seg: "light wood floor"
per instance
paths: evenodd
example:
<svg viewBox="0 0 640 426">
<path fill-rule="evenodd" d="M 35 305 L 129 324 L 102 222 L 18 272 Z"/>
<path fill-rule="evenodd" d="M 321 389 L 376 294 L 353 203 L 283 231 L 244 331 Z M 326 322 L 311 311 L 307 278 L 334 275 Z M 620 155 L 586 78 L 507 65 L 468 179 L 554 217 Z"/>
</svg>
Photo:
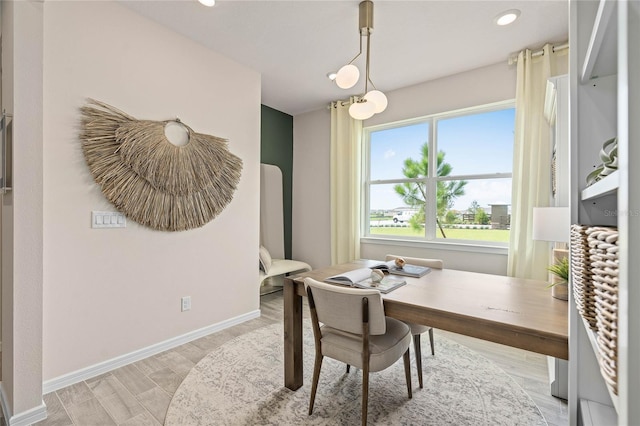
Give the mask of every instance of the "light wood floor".
<svg viewBox="0 0 640 426">
<path fill-rule="evenodd" d="M 105 374 L 70 386 L 44 396 L 49 418 L 36 425 L 57 426 L 69 425 L 82 426 L 120 425 L 132 426 L 159 425 L 163 424 L 167 408 L 174 392 L 193 366 L 209 352 L 235 337 L 267 325 L 282 321 L 283 309 L 282 291 L 261 296 L 261 317 L 205 337 Z M 550 426 L 568 425 L 568 415 L 566 402 L 550 396 L 545 356 L 446 332 L 435 330 L 435 339 L 443 335 L 476 351 L 494 362 L 514 378 L 539 406 Z M 423 344 L 428 351 L 428 337 Z M 305 304 L 305 317 L 309 315 Z"/>
</svg>

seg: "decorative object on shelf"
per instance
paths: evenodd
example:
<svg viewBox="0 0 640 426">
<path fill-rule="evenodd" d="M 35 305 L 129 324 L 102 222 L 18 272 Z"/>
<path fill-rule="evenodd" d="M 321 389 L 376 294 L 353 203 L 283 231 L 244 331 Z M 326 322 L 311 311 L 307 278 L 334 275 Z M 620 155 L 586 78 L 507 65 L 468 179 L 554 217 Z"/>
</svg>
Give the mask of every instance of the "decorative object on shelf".
<svg viewBox="0 0 640 426">
<path fill-rule="evenodd" d="M 355 119 L 360 120 L 368 119 L 375 114 L 382 112 L 386 109 L 388 102 L 386 95 L 377 89 L 371 80 L 370 75 L 370 37 L 373 30 L 373 13 L 374 7 L 373 2 L 369 0 L 364 0 L 359 5 L 359 22 L 360 44 L 360 51 L 350 62 L 339 69 L 337 73 L 330 73 L 330 78 L 332 78 L 340 88 L 345 89 L 351 88 L 358 82 L 360 74 L 359 70 L 353 63 L 362 53 L 362 37 L 366 38 L 365 84 L 364 95 L 358 97 L 354 103 L 350 106 L 349 111 L 350 116 Z M 374 89 L 369 91 L 369 83 Z"/>
<path fill-rule="evenodd" d="M 591 265 L 593 273 L 592 277 L 595 289 L 597 336 L 596 340 L 600 356 L 598 360 L 603 378 L 613 393 L 617 395 L 618 322 L 618 229 L 609 227 L 591 227 L 586 230 L 590 252 Z"/>
<path fill-rule="evenodd" d="M 591 329 L 596 330 L 595 297 L 595 288 L 593 284 L 592 275 L 591 262 L 589 256 L 589 251 L 588 238 L 586 232 L 588 226 L 573 224 L 571 228 L 570 260 L 573 295 L 578 311 Z"/>
<path fill-rule="evenodd" d="M 552 288 L 552 297 L 562 300 L 568 300 L 568 291 L 569 269 L 569 261 L 567 256 L 568 252 L 566 250 L 562 250 L 562 254 L 558 254 L 559 250 L 554 250 L 554 254 L 556 254 L 556 263 L 548 267 L 547 270 L 553 275 L 552 280 L 548 287 Z"/>
<path fill-rule="evenodd" d="M 593 170 L 586 178 L 587 186 L 589 186 L 607 176 L 618 168 L 617 140 L 616 136 L 604 142 L 603 146 L 599 154 L 602 163 Z"/>
<path fill-rule="evenodd" d="M 89 99 L 87 105 L 82 107 L 82 130 L 80 136 L 84 156 L 95 181 L 101 188 L 104 195 L 117 209 L 136 222 L 153 229 L 167 231 L 181 231 L 203 226 L 215 217 L 228 205 L 239 182 L 242 169 L 242 160 L 228 151 L 227 140 L 218 137 L 197 133 L 177 119 L 164 121 L 139 120 L 103 102 Z M 173 145 L 165 136 L 165 126 L 176 123 L 184 128 L 188 138 L 187 143 L 182 146 Z"/>
</svg>

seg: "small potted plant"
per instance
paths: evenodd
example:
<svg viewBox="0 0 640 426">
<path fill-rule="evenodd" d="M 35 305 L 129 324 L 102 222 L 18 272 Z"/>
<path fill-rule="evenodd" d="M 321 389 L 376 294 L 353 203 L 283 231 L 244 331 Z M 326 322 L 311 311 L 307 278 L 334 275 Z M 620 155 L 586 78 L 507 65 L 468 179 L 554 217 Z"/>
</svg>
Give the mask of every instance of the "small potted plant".
<svg viewBox="0 0 640 426">
<path fill-rule="evenodd" d="M 568 300 L 568 291 L 569 269 L 569 262 L 567 257 L 556 258 L 556 263 L 548 267 L 547 270 L 553 275 L 552 280 L 548 287 L 552 287 L 552 296 L 558 299 L 564 300 Z"/>
</svg>

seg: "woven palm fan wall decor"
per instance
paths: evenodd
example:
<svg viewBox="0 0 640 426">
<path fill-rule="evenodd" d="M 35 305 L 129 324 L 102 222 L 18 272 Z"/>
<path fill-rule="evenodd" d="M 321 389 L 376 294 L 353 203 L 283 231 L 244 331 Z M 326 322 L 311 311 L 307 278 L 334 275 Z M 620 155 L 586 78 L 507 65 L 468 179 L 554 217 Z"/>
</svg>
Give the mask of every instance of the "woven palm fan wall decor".
<svg viewBox="0 0 640 426">
<path fill-rule="evenodd" d="M 165 231 L 181 231 L 203 226 L 219 214 L 230 202 L 241 177 L 242 160 L 228 150 L 228 141 L 218 137 L 194 132 L 191 128 L 178 120 L 157 121 L 139 120 L 103 102 L 90 99 L 81 109 L 82 119 L 81 139 L 84 156 L 93 177 L 107 199 L 121 212 L 136 222 L 153 229 Z M 188 141 L 184 146 L 173 145 L 165 136 L 165 126 L 173 121 L 181 124 L 187 133 Z"/>
</svg>

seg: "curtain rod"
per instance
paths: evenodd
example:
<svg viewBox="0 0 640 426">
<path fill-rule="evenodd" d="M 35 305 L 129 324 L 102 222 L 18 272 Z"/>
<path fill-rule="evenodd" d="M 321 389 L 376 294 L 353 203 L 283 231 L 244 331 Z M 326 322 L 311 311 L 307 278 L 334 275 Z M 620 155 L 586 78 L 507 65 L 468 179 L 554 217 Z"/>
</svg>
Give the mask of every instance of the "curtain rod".
<svg viewBox="0 0 640 426">
<path fill-rule="evenodd" d="M 552 52 L 556 53 L 555 52 L 569 48 L 569 44 L 570 43 L 566 42 L 565 43 L 551 47 Z M 515 54 L 508 57 L 508 65 L 513 65 L 517 63 L 519 54 Z M 536 57 L 541 56 L 544 54 L 544 49 L 539 49 L 541 50 L 536 51 L 531 54 L 532 57 Z"/>
</svg>

